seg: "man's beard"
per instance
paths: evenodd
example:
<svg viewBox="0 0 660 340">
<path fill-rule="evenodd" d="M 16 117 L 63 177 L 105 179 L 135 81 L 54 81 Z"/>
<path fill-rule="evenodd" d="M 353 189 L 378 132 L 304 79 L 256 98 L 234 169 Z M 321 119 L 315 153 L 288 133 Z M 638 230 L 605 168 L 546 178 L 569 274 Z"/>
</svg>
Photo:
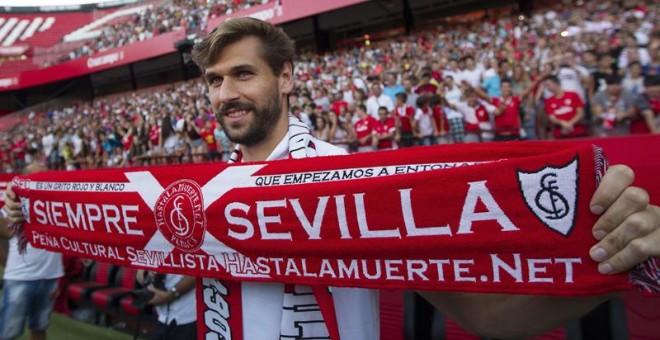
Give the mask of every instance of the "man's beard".
<svg viewBox="0 0 660 340">
<path fill-rule="evenodd" d="M 276 88 L 266 100 L 265 106 L 261 107 L 256 107 L 253 103 L 238 101 L 228 103 L 224 105 L 215 113 L 217 121 L 219 122 L 228 139 L 235 143 L 247 146 L 252 146 L 261 142 L 265 139 L 272 128 L 280 118 L 282 114 L 281 100 L 279 96 L 279 89 Z M 228 126 L 225 121 L 224 113 L 234 109 L 254 112 L 254 120 L 247 125 L 247 130 L 241 131 L 237 131 Z"/>
</svg>

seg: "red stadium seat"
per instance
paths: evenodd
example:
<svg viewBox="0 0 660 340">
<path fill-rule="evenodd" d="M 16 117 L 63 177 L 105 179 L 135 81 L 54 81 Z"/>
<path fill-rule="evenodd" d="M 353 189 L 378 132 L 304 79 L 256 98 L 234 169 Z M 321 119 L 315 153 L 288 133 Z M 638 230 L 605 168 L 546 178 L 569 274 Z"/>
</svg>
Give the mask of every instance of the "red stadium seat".
<svg viewBox="0 0 660 340">
<path fill-rule="evenodd" d="M 140 309 L 133 306 L 133 300 L 134 300 L 133 296 L 129 295 L 127 295 L 120 299 L 120 308 L 121 312 L 128 314 L 126 315 L 131 315 L 135 316 L 139 314 L 140 310 L 138 310 Z"/>
<path fill-rule="evenodd" d="M 96 262 L 91 273 L 91 281 L 75 283 L 68 286 L 67 290 L 69 299 L 77 305 L 80 305 L 89 299 L 92 293 L 96 290 L 112 286 L 114 277 L 117 271 L 117 266 L 108 263 Z"/>
<path fill-rule="evenodd" d="M 120 299 L 130 294 L 130 293 L 136 286 L 136 280 L 135 280 L 137 269 L 133 268 L 120 267 L 118 270 L 114 282 L 116 287 L 99 289 L 91 293 L 91 300 L 95 307 L 103 309 L 118 308 Z"/>
</svg>

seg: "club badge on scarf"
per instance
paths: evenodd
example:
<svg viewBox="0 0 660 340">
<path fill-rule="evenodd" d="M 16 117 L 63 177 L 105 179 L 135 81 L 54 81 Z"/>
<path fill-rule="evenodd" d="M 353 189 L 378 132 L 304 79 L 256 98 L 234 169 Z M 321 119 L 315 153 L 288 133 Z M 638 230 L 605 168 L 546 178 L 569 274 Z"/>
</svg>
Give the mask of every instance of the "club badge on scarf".
<svg viewBox="0 0 660 340">
<path fill-rule="evenodd" d="M 589 145 L 562 143 L 493 144 L 441 146 L 365 154 L 230 165 L 216 164 L 39 173 L 15 178 L 14 185 L 26 212 L 25 235 L 34 246 L 97 260 L 165 272 L 232 280 L 273 281 L 297 284 L 550 295 L 560 296 L 600 294 L 630 288 L 628 275 L 605 276 L 597 273 L 597 264 L 588 257 L 588 250 L 595 242 L 590 231 L 596 219 L 589 211 L 588 203 L 606 164 L 599 149 Z"/>
</svg>

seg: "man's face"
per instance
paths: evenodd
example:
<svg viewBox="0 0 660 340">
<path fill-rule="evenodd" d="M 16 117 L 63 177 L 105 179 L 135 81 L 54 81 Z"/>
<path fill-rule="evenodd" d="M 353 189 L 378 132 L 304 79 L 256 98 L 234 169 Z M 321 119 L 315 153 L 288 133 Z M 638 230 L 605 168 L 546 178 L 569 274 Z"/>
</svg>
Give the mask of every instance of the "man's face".
<svg viewBox="0 0 660 340">
<path fill-rule="evenodd" d="M 501 85 L 501 92 L 503 96 L 507 97 L 511 96 L 512 92 L 512 88 L 511 83 L 507 82 L 502 82 Z"/>
<path fill-rule="evenodd" d="M 232 142 L 250 146 L 260 143 L 266 138 L 270 130 L 283 115 L 282 96 L 288 94 L 292 86 L 290 65 L 285 65 L 282 75 L 276 76 L 266 61 L 260 56 L 261 42 L 255 37 L 247 37 L 225 47 L 218 59 L 214 64 L 206 69 L 205 76 L 209 89 L 209 96 L 216 118 L 222 127 L 225 133 Z M 285 84 L 284 89 L 280 84 Z"/>
<path fill-rule="evenodd" d="M 388 74 L 387 79 L 388 86 L 395 86 L 396 84 L 396 76 L 392 74 Z"/>
<path fill-rule="evenodd" d="M 380 86 L 379 85 L 375 85 L 373 86 L 372 87 L 372 91 L 375 97 L 379 97 L 382 93 L 382 90 Z"/>
<path fill-rule="evenodd" d="M 546 80 L 545 82 L 545 86 L 550 92 L 555 93 L 557 92 L 559 88 L 559 84 L 555 83 L 555 82 L 550 80 Z"/>
<path fill-rule="evenodd" d="M 387 110 L 380 109 L 379 111 L 378 109 L 378 115 L 381 122 L 385 122 L 387 119 L 388 114 Z"/>
<path fill-rule="evenodd" d="M 403 82 L 403 86 L 406 91 L 406 92 L 410 92 L 413 86 L 412 81 L 408 79 L 405 79 Z"/>
<path fill-rule="evenodd" d="M 621 85 L 619 84 L 608 84 L 607 87 L 607 93 L 612 96 L 618 96 L 621 92 Z"/>
</svg>

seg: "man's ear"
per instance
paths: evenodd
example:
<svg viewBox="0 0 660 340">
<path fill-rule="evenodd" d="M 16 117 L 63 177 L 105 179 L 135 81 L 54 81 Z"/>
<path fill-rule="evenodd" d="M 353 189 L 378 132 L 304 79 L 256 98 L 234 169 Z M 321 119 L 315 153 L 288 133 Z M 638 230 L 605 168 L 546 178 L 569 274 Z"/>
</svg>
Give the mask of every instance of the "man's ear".
<svg viewBox="0 0 660 340">
<path fill-rule="evenodd" d="M 279 84 L 280 92 L 287 94 L 292 93 L 294 85 L 293 72 L 293 67 L 291 63 L 287 62 L 283 66 L 282 71 L 279 77 Z"/>
</svg>

